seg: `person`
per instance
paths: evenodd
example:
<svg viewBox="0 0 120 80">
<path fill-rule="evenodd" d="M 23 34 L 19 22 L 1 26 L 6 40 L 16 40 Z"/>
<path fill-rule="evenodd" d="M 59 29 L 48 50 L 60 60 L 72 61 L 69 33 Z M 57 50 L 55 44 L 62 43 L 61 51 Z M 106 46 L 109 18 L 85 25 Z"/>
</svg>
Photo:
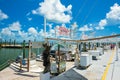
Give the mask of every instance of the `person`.
<svg viewBox="0 0 120 80">
<path fill-rule="evenodd" d="M 67 54 L 66 52 L 66 60 L 69 60 L 67 61 L 71 60 L 71 52 L 70 50 Z"/>
<path fill-rule="evenodd" d="M 51 46 L 48 46 L 46 42 L 44 45 L 43 43 L 43 46 L 45 49 L 42 54 L 43 56 L 43 66 L 45 67 L 43 72 L 45 73 L 50 72 L 50 50 Z"/>
<path fill-rule="evenodd" d="M 57 64 L 59 62 L 59 58 L 58 51 L 55 51 L 55 60 Z"/>
<path fill-rule="evenodd" d="M 79 65 L 80 59 L 78 58 L 80 58 L 78 48 L 76 48 L 75 51 L 76 51 L 75 54 L 75 66 L 78 67 L 79 67 Z"/>
<path fill-rule="evenodd" d="M 15 62 L 18 63 L 19 63 L 22 58 L 19 54 L 16 58 Z"/>
</svg>

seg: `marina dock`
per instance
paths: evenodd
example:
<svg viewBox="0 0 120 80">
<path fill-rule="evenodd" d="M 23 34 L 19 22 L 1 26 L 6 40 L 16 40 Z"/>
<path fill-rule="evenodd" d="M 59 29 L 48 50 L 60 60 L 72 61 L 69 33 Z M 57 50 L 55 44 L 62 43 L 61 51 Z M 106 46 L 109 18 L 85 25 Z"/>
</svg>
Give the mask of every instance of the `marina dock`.
<svg viewBox="0 0 120 80">
<path fill-rule="evenodd" d="M 62 73 L 57 76 L 52 77 L 50 80 L 119 80 L 120 78 L 119 74 L 120 72 L 120 66 L 119 68 L 120 64 L 119 59 L 120 59 L 120 55 L 118 55 L 118 60 L 116 60 L 116 49 L 114 50 L 109 50 L 105 51 L 103 55 L 98 58 L 100 59 L 96 60 L 92 60 L 92 63 L 88 68 L 84 69 L 80 68 L 82 67 L 77 68 L 74 66 L 74 62 L 69 62 L 65 63 L 68 65 L 66 66 L 67 70 L 66 71 Z M 43 70 L 42 62 L 36 62 L 36 65 L 33 65 L 33 66 L 30 70 L 29 72 L 23 71 L 19 72 L 19 70 L 15 68 L 11 65 L 2 71 L 0 73 L 0 80 L 40 80 L 40 74 Z M 120 54 L 119 50 L 118 53 L 119 54 Z"/>
<path fill-rule="evenodd" d="M 92 1 L 88 0 L 13 0 L 9 0 L 9 4 L 4 0 L 0 0 L 0 80 L 120 80 L 120 0 L 108 0 L 110 1 L 102 0 L 96 0 Z"/>
</svg>

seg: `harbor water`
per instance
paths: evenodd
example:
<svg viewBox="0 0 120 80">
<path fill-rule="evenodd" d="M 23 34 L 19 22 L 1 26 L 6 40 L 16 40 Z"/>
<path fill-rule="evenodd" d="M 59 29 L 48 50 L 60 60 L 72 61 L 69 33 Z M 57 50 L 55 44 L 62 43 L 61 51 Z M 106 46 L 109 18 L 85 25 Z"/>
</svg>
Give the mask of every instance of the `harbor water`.
<svg viewBox="0 0 120 80">
<path fill-rule="evenodd" d="M 18 57 L 16 56 L 20 56 L 18 55 L 22 56 L 23 54 L 23 49 L 21 48 L 0 48 L 0 71 L 4 69 L 5 67 L 9 66 L 9 61 L 14 60 Z M 43 50 L 42 48 L 33 49 L 35 48 L 31 49 L 31 53 L 35 55 L 41 54 Z M 29 49 L 27 48 L 25 48 L 25 58 L 28 58 L 28 55 L 29 51 L 28 53 Z"/>
</svg>

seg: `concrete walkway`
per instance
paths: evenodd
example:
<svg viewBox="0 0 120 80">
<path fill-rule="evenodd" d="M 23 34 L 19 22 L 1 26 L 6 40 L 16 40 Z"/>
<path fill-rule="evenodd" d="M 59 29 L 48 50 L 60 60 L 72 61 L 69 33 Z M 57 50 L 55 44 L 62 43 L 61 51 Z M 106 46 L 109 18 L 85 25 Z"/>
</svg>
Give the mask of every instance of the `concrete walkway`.
<svg viewBox="0 0 120 80">
<path fill-rule="evenodd" d="M 120 75 L 120 61 L 115 61 L 116 57 L 116 51 L 114 50 L 108 50 L 104 55 L 100 56 L 100 59 L 98 60 L 94 60 L 92 61 L 92 65 L 90 65 L 87 69 L 83 69 L 79 68 L 79 69 L 75 67 L 74 67 L 70 69 L 64 73 L 63 73 L 58 76 L 51 79 L 52 80 L 119 80 L 120 78 L 119 73 Z M 104 78 L 106 79 L 102 79 L 103 75 L 106 77 Z M 107 74 L 106 72 L 106 67 L 108 70 Z M 112 64 L 108 64 L 109 62 L 110 63 Z M 120 60 L 120 55 L 119 58 Z M 109 69 L 108 66 L 108 65 L 109 65 Z M 105 75 L 104 74 L 105 72 Z"/>
<path fill-rule="evenodd" d="M 43 71 L 43 69 L 42 62 L 37 62 L 35 66 L 34 64 L 34 67 L 30 68 L 30 70 L 28 73 L 26 69 L 23 71 L 18 71 L 20 70 L 16 67 L 14 67 L 16 66 L 12 64 L 8 67 L 0 72 L 0 80 L 40 80 L 40 76 L 39 78 L 40 74 L 39 73 Z"/>
<path fill-rule="evenodd" d="M 108 72 L 108 74 L 106 76 L 106 80 L 120 80 L 120 48 L 118 51 L 118 61 L 116 57 L 117 57 L 116 52 L 115 50 L 115 53 L 114 57 L 112 61 L 109 65 L 110 65 Z"/>
</svg>

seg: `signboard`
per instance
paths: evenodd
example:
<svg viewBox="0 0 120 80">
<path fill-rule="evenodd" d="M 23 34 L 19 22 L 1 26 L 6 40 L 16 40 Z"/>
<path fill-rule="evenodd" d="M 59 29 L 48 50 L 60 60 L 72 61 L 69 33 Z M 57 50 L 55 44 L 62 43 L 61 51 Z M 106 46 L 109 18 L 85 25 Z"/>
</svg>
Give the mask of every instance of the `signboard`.
<svg viewBox="0 0 120 80">
<path fill-rule="evenodd" d="M 57 28 L 58 34 L 60 36 L 69 36 L 70 32 L 70 30 L 63 26 Z"/>
<path fill-rule="evenodd" d="M 57 69 L 57 64 L 55 62 L 51 62 L 51 64 L 50 69 L 51 73 L 57 73 L 58 72 Z"/>
<path fill-rule="evenodd" d="M 59 65 L 60 65 L 60 69 L 59 67 L 60 72 L 63 72 L 66 68 L 66 62 L 65 61 L 61 61 Z"/>
<path fill-rule="evenodd" d="M 31 44 L 33 49 L 34 48 L 42 48 L 43 46 L 42 47 L 43 42 L 33 42 Z"/>
</svg>

